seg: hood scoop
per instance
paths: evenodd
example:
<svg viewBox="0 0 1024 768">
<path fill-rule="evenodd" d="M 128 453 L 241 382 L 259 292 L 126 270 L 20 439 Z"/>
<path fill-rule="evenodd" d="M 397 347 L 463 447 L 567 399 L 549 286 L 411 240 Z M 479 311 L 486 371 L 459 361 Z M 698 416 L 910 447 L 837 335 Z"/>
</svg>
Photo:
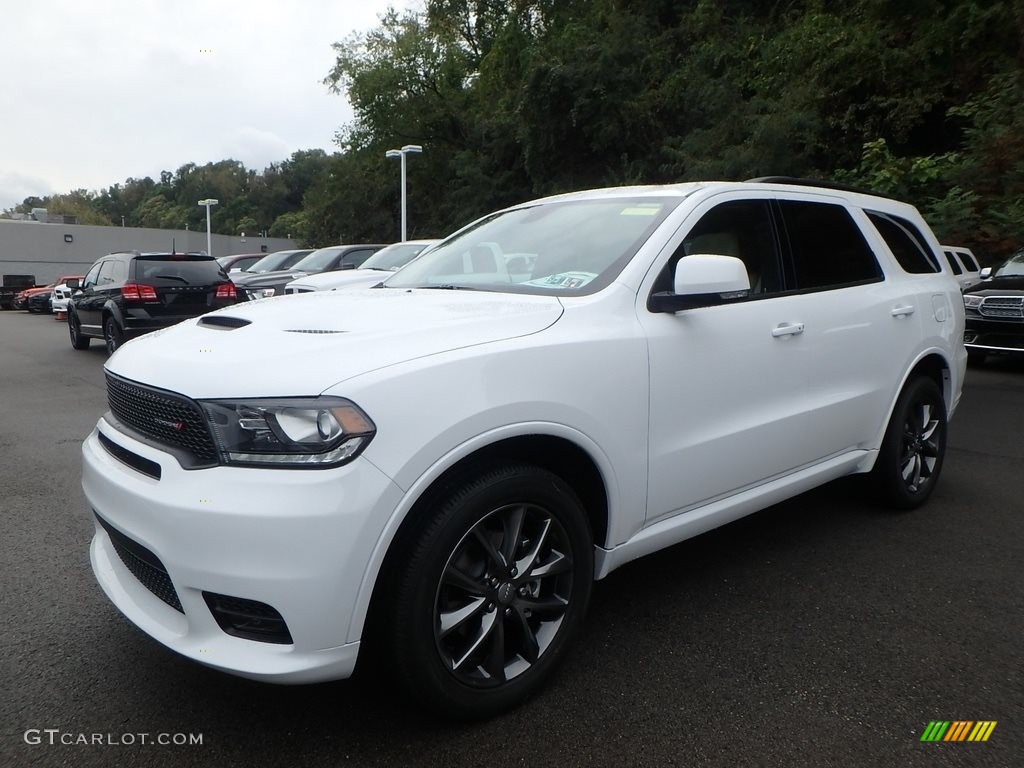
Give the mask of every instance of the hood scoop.
<svg viewBox="0 0 1024 768">
<path fill-rule="evenodd" d="M 252 324 L 250 320 L 235 317 L 214 315 L 215 316 L 205 316 L 199 321 L 199 325 L 220 330 L 231 330 L 243 327 Z"/>
</svg>

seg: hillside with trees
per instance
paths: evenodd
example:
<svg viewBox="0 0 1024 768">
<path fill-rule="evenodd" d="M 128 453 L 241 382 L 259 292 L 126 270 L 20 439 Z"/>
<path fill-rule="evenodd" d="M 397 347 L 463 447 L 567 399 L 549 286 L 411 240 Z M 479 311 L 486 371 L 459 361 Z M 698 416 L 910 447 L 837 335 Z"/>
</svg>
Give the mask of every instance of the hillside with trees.
<svg viewBox="0 0 1024 768">
<path fill-rule="evenodd" d="M 441 236 L 486 211 L 537 196 L 593 186 L 784 175 L 832 178 L 892 194 L 917 204 L 942 240 L 970 245 L 989 261 L 1024 244 L 1024 4 L 1011 0 L 798 0 L 764 3 L 747 0 L 427 0 L 421 12 L 388 13 L 372 31 L 337 42 L 336 61 L 324 83 L 351 100 L 356 118 L 338 130 L 338 153 L 303 152 L 258 174 L 231 160 L 162 174 L 161 180 L 130 180 L 94 195 L 78 191 L 64 196 L 110 221 L 159 226 L 199 225 L 203 214 L 194 201 L 211 194 L 226 203 L 215 210 L 214 227 L 223 232 L 244 227 L 296 235 L 312 244 L 396 238 L 399 170 L 384 150 L 408 143 L 422 144 L 425 152 L 409 159 L 410 236 Z"/>
</svg>

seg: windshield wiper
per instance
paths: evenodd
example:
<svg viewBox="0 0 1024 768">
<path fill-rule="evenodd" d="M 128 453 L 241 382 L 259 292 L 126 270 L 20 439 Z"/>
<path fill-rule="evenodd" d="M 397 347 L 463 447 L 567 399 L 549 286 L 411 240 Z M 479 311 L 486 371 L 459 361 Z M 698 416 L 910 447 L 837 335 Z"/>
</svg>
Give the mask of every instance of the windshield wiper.
<svg viewBox="0 0 1024 768">
<path fill-rule="evenodd" d="M 419 286 L 419 288 L 437 290 L 477 290 L 477 289 L 467 286 L 451 284 L 440 284 L 438 285 L 433 285 Z"/>
</svg>

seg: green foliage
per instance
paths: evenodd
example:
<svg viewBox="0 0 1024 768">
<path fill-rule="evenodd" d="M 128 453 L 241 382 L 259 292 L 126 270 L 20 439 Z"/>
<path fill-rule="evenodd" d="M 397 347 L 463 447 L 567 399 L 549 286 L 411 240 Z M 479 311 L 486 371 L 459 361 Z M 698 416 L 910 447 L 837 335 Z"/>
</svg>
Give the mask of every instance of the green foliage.
<svg viewBox="0 0 1024 768">
<path fill-rule="evenodd" d="M 769 4 L 746 0 L 425 0 L 421 10 L 390 11 L 373 30 L 334 44 L 336 61 L 323 82 L 349 99 L 356 117 L 336 134 L 341 152 L 303 151 L 258 173 L 231 159 L 161 172 L 159 179 L 128 179 L 84 200 L 105 222 L 205 228 L 205 212 L 195 202 L 210 195 L 222 201 L 212 212 L 216 232 L 269 229 L 272 234 L 290 234 L 309 245 L 397 239 L 399 228 L 399 163 L 384 158 L 385 150 L 412 143 L 424 145 L 424 153 L 408 157 L 409 235 L 440 236 L 490 210 L 541 195 L 594 186 L 783 174 L 835 178 L 892 194 L 918 205 L 943 240 L 971 246 L 989 261 L 1024 242 L 1024 44 L 1024 8 L 1018 0 L 795 0 Z"/>
</svg>

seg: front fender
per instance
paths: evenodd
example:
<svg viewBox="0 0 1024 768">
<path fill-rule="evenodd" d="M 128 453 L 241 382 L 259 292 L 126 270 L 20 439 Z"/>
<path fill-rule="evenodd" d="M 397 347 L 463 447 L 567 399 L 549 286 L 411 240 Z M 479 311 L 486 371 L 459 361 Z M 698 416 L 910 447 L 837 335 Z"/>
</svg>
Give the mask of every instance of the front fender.
<svg viewBox="0 0 1024 768">
<path fill-rule="evenodd" d="M 620 495 L 619 485 L 611 460 L 597 444 L 581 432 L 565 425 L 548 422 L 529 422 L 499 427 L 478 435 L 457 445 L 423 471 L 409 486 L 383 528 L 365 569 L 349 624 L 348 642 L 354 642 L 360 639 L 364 627 L 375 585 L 388 552 L 399 530 L 417 502 L 431 485 L 448 470 L 467 457 L 482 449 L 507 439 L 529 435 L 544 435 L 568 440 L 584 450 L 595 463 L 605 485 L 610 515 L 617 506 Z"/>
</svg>

